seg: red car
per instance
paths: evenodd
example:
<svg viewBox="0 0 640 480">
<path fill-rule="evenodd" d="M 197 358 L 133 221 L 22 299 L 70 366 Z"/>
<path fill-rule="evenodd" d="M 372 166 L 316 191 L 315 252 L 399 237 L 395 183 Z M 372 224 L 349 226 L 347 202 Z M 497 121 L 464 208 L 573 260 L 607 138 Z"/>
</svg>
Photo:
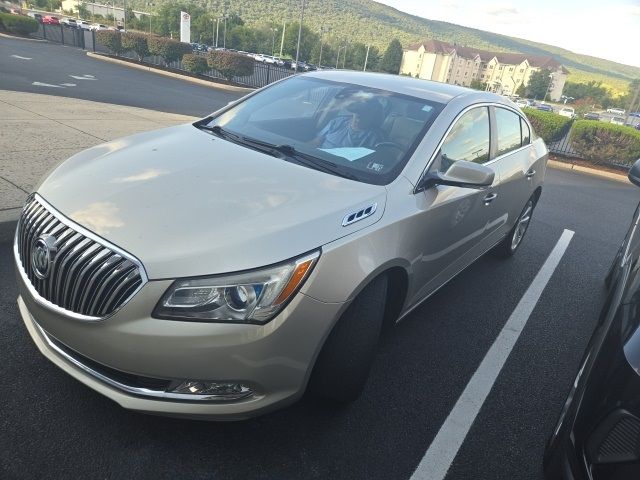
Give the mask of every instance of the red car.
<svg viewBox="0 0 640 480">
<path fill-rule="evenodd" d="M 43 24 L 56 25 L 60 25 L 60 23 L 58 18 L 54 16 L 47 15 L 43 17 L 42 22 Z"/>
</svg>

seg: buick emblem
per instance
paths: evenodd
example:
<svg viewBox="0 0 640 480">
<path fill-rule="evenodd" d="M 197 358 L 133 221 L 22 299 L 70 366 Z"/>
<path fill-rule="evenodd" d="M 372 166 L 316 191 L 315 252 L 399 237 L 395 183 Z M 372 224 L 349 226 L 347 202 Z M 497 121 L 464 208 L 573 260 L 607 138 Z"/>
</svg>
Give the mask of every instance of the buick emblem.
<svg viewBox="0 0 640 480">
<path fill-rule="evenodd" d="M 47 234 L 38 237 L 34 243 L 31 254 L 31 264 L 36 277 L 43 279 L 47 278 L 51 270 L 51 265 L 56 252 L 55 244 L 56 240 L 54 236 Z"/>
</svg>

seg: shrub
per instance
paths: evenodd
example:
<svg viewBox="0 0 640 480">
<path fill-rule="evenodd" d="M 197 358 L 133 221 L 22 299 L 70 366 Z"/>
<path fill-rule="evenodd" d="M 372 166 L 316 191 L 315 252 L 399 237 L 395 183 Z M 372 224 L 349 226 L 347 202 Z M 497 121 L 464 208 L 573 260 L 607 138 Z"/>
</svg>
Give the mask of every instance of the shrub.
<svg viewBox="0 0 640 480">
<path fill-rule="evenodd" d="M 5 30 L 11 33 L 22 35 L 27 35 L 36 32 L 38 29 L 38 23 L 35 19 L 25 16 L 2 13 L 0 13 L 0 30 Z"/>
<path fill-rule="evenodd" d="M 110 52 L 116 55 L 123 53 L 123 48 L 121 40 L 121 33 L 117 31 L 109 30 L 100 30 L 95 32 L 96 40 L 101 44 L 107 48 Z"/>
<path fill-rule="evenodd" d="M 155 36 L 150 36 L 148 39 L 149 52 L 153 55 L 159 56 L 163 58 L 165 65 L 177 60 L 181 59 L 183 55 L 191 53 L 192 49 L 191 45 L 175 40 L 163 37 Z"/>
<path fill-rule="evenodd" d="M 535 109 L 527 108 L 523 110 L 531 123 L 536 133 L 547 143 L 549 143 L 560 140 L 567 132 L 571 126 L 572 120 L 569 118 L 554 113 L 537 110 Z"/>
<path fill-rule="evenodd" d="M 613 160 L 617 163 L 625 163 L 631 165 L 640 157 L 640 132 L 631 127 L 611 124 L 595 120 L 578 120 L 573 125 L 570 136 L 572 148 L 584 158 L 597 164 L 602 163 L 607 163 Z"/>
<path fill-rule="evenodd" d="M 149 50 L 147 42 L 148 35 L 140 33 L 127 32 L 122 34 L 121 40 L 123 51 L 131 51 L 135 52 L 138 57 L 138 61 L 142 61 L 144 57 L 149 55 Z"/>
<path fill-rule="evenodd" d="M 254 63 L 253 59 L 236 53 L 224 51 L 214 51 L 209 53 L 208 58 L 208 65 L 220 73 L 224 77 L 230 81 L 234 76 L 247 76 L 253 74 Z"/>
<path fill-rule="evenodd" d="M 202 74 L 208 70 L 208 64 L 207 60 L 204 56 L 197 54 L 192 53 L 188 53 L 183 56 L 182 61 L 182 65 L 184 69 L 190 72 L 198 74 Z"/>
</svg>

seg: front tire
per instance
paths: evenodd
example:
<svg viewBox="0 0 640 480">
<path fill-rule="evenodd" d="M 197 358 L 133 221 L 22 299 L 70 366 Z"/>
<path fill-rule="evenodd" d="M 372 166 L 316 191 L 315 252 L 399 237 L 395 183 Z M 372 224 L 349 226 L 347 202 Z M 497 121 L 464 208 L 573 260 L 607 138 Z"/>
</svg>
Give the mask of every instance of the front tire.
<svg viewBox="0 0 640 480">
<path fill-rule="evenodd" d="M 529 226 L 532 215 L 536 204 L 535 200 L 535 196 L 531 196 L 524 207 L 516 221 L 514 226 L 509 233 L 494 249 L 495 255 L 500 258 L 508 258 L 513 256 L 522 243 Z"/>
<path fill-rule="evenodd" d="M 386 276 L 380 276 L 361 291 L 342 315 L 330 333 L 315 363 L 309 383 L 308 390 L 313 396 L 340 403 L 347 403 L 356 400 L 362 392 L 366 383 L 377 346 L 383 321 L 388 280 Z"/>
</svg>

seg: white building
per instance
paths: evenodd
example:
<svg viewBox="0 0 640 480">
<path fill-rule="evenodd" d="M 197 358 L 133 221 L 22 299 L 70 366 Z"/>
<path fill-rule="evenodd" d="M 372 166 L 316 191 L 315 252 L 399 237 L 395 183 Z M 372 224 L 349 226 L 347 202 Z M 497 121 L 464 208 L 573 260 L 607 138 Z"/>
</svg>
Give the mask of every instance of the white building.
<svg viewBox="0 0 640 480">
<path fill-rule="evenodd" d="M 566 69 L 552 57 L 522 54 L 485 51 L 431 39 L 411 46 L 404 50 L 400 73 L 420 78 L 465 86 L 470 86 L 473 79 L 486 84 L 488 90 L 505 95 L 513 95 L 521 85 L 527 86 L 532 72 L 547 69 L 551 71 L 549 98 L 559 102 L 568 73 Z"/>
</svg>

